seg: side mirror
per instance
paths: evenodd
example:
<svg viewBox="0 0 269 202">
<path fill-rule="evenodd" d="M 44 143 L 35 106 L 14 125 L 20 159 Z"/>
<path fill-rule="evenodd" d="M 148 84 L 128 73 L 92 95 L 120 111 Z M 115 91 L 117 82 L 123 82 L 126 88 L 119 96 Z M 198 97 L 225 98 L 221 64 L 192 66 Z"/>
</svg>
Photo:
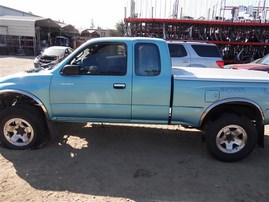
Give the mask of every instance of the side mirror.
<svg viewBox="0 0 269 202">
<path fill-rule="evenodd" d="M 61 74 L 65 76 L 68 75 L 79 75 L 80 73 L 80 68 L 82 68 L 78 65 L 65 65 L 62 70 L 61 73 Z"/>
</svg>

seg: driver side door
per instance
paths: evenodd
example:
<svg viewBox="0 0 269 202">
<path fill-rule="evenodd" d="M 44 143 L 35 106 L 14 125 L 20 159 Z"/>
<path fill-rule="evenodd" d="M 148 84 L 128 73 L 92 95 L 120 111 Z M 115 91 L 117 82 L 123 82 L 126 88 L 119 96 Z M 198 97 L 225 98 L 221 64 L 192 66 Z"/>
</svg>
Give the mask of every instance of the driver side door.
<svg viewBox="0 0 269 202">
<path fill-rule="evenodd" d="M 118 120 L 127 121 L 131 119 L 131 91 L 132 87 L 131 78 L 131 71 L 128 71 L 127 45 L 123 43 L 113 42 L 105 42 L 91 44 L 71 58 L 68 64 L 71 65 L 80 66 L 79 74 L 64 75 L 60 74 L 52 78 L 50 94 L 50 101 L 54 118 L 62 121 L 71 119 L 81 121 L 110 121 L 112 122 Z"/>
</svg>

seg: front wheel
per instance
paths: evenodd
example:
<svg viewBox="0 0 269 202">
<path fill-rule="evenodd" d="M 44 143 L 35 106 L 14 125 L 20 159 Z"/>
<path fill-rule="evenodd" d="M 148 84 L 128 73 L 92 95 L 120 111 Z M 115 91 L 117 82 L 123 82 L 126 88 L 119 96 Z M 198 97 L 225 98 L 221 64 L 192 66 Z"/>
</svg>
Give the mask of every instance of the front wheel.
<svg viewBox="0 0 269 202">
<path fill-rule="evenodd" d="M 40 112 L 38 108 L 26 105 L 16 105 L 9 108 L 3 109 L 0 114 L 0 140 L 3 145 L 8 148 L 13 149 L 23 149 L 34 148 L 45 141 L 47 138 L 47 128 L 44 122 L 44 118 L 42 113 Z"/>
<path fill-rule="evenodd" d="M 208 151 L 211 155 L 219 160 L 223 161 L 227 161 L 231 162 L 240 160 L 245 157 L 253 151 L 257 142 L 258 134 L 257 136 L 257 131 L 253 123 L 246 117 L 242 115 L 230 114 L 225 114 L 221 116 L 216 120 L 211 122 L 207 125 L 206 136 L 206 143 Z"/>
</svg>

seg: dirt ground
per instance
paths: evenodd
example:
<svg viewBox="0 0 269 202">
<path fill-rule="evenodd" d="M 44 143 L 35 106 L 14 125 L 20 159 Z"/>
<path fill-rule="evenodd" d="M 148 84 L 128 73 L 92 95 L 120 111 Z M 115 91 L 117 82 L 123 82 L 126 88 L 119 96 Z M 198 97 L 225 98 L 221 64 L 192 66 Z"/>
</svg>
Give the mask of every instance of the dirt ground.
<svg viewBox="0 0 269 202">
<path fill-rule="evenodd" d="M 0 147 L 0 201 L 71 201 L 96 201 L 100 202 L 137 201 L 146 202 L 154 201 L 158 202 L 163 201 L 171 202 L 180 201 L 241 201 L 248 202 L 269 200 L 269 126 L 266 127 L 265 149 L 257 147 L 251 155 L 239 162 L 233 163 L 223 163 L 212 158 L 207 152 L 205 146 L 201 141 L 200 132 L 195 130 L 187 130 L 177 126 L 172 127 L 151 125 L 134 125 L 98 124 L 58 123 L 57 127 L 59 134 L 58 138 L 44 147 L 36 150 L 14 151 Z M 2 76 L 33 67 L 33 58 L 0 56 L 0 72 Z"/>
</svg>

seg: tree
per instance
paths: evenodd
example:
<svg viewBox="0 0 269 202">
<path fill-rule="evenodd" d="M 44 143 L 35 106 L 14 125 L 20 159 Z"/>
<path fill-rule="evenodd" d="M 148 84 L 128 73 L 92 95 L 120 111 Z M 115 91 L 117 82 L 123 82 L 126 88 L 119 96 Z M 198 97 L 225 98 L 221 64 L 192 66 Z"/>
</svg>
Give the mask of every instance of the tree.
<svg viewBox="0 0 269 202">
<path fill-rule="evenodd" d="M 124 36 L 125 32 L 125 24 L 122 20 L 120 21 L 116 24 L 116 29 L 118 36 Z"/>
<path fill-rule="evenodd" d="M 122 21 L 118 22 L 116 25 L 116 29 L 112 29 L 108 30 L 110 31 L 110 36 L 115 37 L 124 36 L 124 32 L 125 34 L 124 29 L 125 23 Z"/>
</svg>

